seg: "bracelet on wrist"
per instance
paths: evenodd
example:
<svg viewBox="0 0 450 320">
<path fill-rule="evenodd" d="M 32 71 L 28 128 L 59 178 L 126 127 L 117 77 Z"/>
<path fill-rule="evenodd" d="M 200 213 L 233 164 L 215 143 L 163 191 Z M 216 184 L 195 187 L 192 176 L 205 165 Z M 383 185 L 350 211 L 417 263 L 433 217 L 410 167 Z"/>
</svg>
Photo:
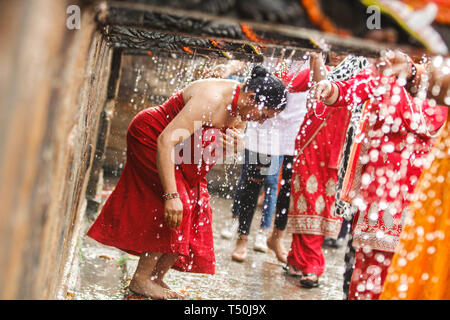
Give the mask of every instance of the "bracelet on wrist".
<svg viewBox="0 0 450 320">
<path fill-rule="evenodd" d="M 335 92 L 335 88 L 332 82 L 331 83 L 331 89 L 330 94 L 325 97 L 324 99 L 328 99 L 332 97 L 333 96 Z"/>
<path fill-rule="evenodd" d="M 410 73 L 410 75 L 408 79 L 407 78 L 407 82 L 410 82 L 414 80 L 417 74 L 417 69 L 414 64 L 415 63 L 411 62 Z"/>
<path fill-rule="evenodd" d="M 176 198 L 179 198 L 179 193 L 177 192 L 173 192 L 175 193 L 167 193 L 162 195 L 162 198 L 164 201 L 169 200 Z"/>
</svg>

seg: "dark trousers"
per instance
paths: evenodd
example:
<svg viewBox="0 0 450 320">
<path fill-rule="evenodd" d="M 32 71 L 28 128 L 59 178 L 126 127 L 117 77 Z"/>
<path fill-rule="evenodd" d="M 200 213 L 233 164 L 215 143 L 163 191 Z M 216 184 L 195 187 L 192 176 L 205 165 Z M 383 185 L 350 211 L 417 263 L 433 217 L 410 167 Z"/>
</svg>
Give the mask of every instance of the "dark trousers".
<svg viewBox="0 0 450 320">
<path fill-rule="evenodd" d="M 355 250 L 352 244 L 353 237 L 352 233 L 353 225 L 353 217 L 349 222 L 349 230 L 350 234 L 345 253 L 345 255 L 344 259 L 345 263 L 344 280 L 343 285 L 344 299 L 347 300 L 348 298 L 350 285 L 354 269 L 355 259 Z"/>
<path fill-rule="evenodd" d="M 239 216 L 239 233 L 245 235 L 249 235 L 252 220 L 255 212 L 260 191 L 268 174 L 272 174 L 269 169 L 271 166 L 271 156 L 252 152 L 246 149 L 245 152 L 245 161 L 234 199 L 232 212 L 234 216 Z M 284 156 L 282 167 L 282 177 L 283 181 L 277 199 L 275 215 L 275 227 L 280 230 L 284 230 L 287 224 L 290 196 L 293 156 Z M 278 158 L 277 155 L 272 158 Z"/>
</svg>

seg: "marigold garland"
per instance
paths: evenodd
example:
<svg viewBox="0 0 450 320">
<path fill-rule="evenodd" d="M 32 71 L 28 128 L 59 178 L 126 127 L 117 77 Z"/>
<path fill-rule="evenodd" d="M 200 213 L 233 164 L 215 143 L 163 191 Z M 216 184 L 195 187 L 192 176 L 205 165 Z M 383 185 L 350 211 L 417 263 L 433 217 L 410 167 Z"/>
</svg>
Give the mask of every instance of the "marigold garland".
<svg viewBox="0 0 450 320">
<path fill-rule="evenodd" d="M 191 53 L 195 53 L 194 52 L 191 48 L 184 46 L 182 46 L 183 51 L 193 54 Z"/>
<path fill-rule="evenodd" d="M 337 34 L 341 36 L 350 36 L 351 33 L 343 29 L 338 28 L 322 11 L 320 5 L 317 0 L 301 0 L 301 3 L 305 10 L 311 22 L 319 27 L 323 31 L 332 33 Z"/>
<path fill-rule="evenodd" d="M 246 37 L 248 39 L 253 42 L 261 43 L 265 43 L 268 42 L 258 36 L 256 34 L 250 26 L 244 23 L 240 23 L 241 29 L 241 30 Z"/>
</svg>

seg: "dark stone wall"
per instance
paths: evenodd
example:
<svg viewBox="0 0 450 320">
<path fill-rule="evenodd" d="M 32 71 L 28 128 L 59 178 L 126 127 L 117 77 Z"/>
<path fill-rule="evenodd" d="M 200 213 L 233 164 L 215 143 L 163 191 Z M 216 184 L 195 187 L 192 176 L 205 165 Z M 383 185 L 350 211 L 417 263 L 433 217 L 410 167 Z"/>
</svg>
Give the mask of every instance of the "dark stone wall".
<svg viewBox="0 0 450 320">
<path fill-rule="evenodd" d="M 0 299 L 51 299 L 64 297 L 64 285 L 75 246 L 83 208 L 85 191 L 95 148 L 99 118 L 105 103 L 111 55 L 111 50 L 97 29 L 94 10 L 89 2 L 41 0 L 29 1 L 4 1 L 0 15 L 0 66 L 2 73 L 0 80 L 0 292 Z M 78 3 L 81 7 L 81 30 L 69 30 L 66 26 L 67 6 Z"/>
</svg>

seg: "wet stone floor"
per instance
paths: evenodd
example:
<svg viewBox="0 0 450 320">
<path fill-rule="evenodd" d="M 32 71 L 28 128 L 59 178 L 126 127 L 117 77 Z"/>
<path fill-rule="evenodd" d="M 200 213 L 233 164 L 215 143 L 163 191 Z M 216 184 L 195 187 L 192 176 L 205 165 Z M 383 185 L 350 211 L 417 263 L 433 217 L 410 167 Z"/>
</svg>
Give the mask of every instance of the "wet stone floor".
<svg viewBox="0 0 450 320">
<path fill-rule="evenodd" d="M 211 202 L 213 209 L 213 227 L 216 258 L 216 275 L 206 275 L 180 272 L 175 270 L 170 270 L 165 278 L 166 283 L 174 289 L 184 294 L 187 299 L 198 300 L 219 300 L 223 299 L 232 300 L 339 300 L 343 299 L 342 288 L 345 248 L 335 249 L 324 248 L 327 265 L 326 270 L 320 279 L 320 287 L 312 289 L 299 288 L 298 279 L 285 276 L 282 264 L 277 261 L 273 252 L 264 253 L 253 251 L 253 245 L 261 217 L 260 207 L 255 214 L 249 239 L 248 259 L 242 263 L 231 261 L 231 255 L 236 239 L 228 240 L 220 238 L 220 232 L 230 218 L 232 201 L 216 195 L 211 195 Z M 111 300 L 124 299 L 129 293 L 127 287 L 136 267 L 138 258 L 111 247 L 105 246 L 84 235 L 92 222 L 86 221 L 78 241 L 77 254 L 72 271 L 67 298 L 79 300 Z M 285 234 L 284 240 L 285 249 L 289 248 L 291 235 Z M 104 192 L 103 199 L 107 197 L 108 192 Z"/>
</svg>

